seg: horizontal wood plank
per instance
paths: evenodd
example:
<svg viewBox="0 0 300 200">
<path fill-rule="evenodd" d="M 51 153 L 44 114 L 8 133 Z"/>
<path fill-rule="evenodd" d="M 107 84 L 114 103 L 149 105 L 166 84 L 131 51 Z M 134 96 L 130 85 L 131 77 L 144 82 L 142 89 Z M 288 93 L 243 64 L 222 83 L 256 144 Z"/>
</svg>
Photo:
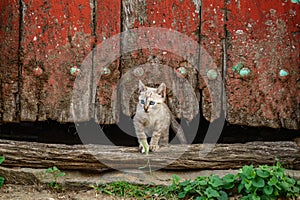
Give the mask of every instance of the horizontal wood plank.
<svg viewBox="0 0 300 200">
<path fill-rule="evenodd" d="M 3 140 L 0 140 L 0 155 L 5 156 L 5 161 L 1 164 L 5 167 L 19 167 L 42 168 L 46 168 L 56 165 L 59 169 L 82 170 L 106 170 L 111 168 L 118 169 L 136 169 L 146 165 L 149 160 L 152 169 L 162 168 L 167 169 L 230 169 L 239 168 L 247 164 L 251 164 L 258 165 L 267 164 L 271 165 L 279 161 L 285 166 L 292 169 L 300 169 L 300 148 L 296 143 L 291 141 L 279 142 L 254 142 L 242 144 L 217 144 L 211 148 L 208 154 L 201 156 L 208 144 L 180 145 L 171 145 L 167 147 L 163 147 L 157 152 L 151 153 L 147 156 L 138 152 L 137 147 L 108 146 L 102 145 L 79 145 L 49 144 Z"/>
</svg>

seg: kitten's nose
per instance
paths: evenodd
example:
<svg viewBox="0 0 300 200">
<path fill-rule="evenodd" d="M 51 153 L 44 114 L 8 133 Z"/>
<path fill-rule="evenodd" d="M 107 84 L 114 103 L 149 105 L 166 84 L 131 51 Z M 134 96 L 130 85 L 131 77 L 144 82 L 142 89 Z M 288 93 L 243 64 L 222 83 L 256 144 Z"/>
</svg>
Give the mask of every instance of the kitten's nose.
<svg viewBox="0 0 300 200">
<path fill-rule="evenodd" d="M 149 106 L 144 106 L 144 110 L 147 114 Z"/>
</svg>

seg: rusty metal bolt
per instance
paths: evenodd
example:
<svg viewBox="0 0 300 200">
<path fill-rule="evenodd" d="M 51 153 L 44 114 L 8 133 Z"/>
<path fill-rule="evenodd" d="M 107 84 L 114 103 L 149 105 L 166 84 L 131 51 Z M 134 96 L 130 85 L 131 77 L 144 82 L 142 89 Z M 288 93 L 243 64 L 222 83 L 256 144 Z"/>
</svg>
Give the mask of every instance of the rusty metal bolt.
<svg viewBox="0 0 300 200">
<path fill-rule="evenodd" d="M 77 66 L 73 66 L 70 70 L 70 74 L 73 76 L 77 76 L 77 74 L 78 74 L 80 70 Z"/>
<path fill-rule="evenodd" d="M 243 63 L 240 62 L 238 63 L 234 66 L 232 68 L 232 72 L 235 73 L 239 73 L 242 68 L 244 67 Z"/>
<path fill-rule="evenodd" d="M 279 72 L 279 76 L 280 80 L 284 81 L 288 79 L 289 73 L 286 69 L 281 69 Z"/>
<path fill-rule="evenodd" d="M 285 77 L 289 75 L 289 72 L 287 70 L 283 69 L 282 68 L 279 72 L 279 76 L 281 77 Z"/>
<path fill-rule="evenodd" d="M 178 73 L 184 76 L 188 75 L 187 74 L 187 71 L 185 67 L 180 67 L 175 70 L 178 72 L 180 72 Z"/>
<path fill-rule="evenodd" d="M 37 66 L 37 67 L 33 69 L 33 72 L 34 76 L 38 76 L 37 77 L 43 74 L 43 69 L 41 67 Z"/>
<path fill-rule="evenodd" d="M 245 68 L 243 68 L 239 71 L 239 75 L 243 78 L 244 77 L 248 77 L 250 75 L 251 71 L 249 68 L 243 67 Z"/>
<path fill-rule="evenodd" d="M 207 71 L 207 75 L 206 73 L 208 79 L 211 80 L 215 80 L 217 78 L 218 74 L 216 70 L 215 69 L 211 69 Z"/>
</svg>

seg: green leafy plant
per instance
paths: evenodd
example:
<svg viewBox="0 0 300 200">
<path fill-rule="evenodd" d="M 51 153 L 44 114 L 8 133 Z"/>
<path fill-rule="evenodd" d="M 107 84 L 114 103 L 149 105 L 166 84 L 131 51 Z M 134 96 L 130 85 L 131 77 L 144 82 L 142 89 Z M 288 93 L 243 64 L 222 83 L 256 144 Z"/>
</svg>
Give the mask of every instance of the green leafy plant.
<svg viewBox="0 0 300 200">
<path fill-rule="evenodd" d="M 299 196 L 300 181 L 297 181 L 285 175 L 284 170 L 278 162 L 275 166 L 268 166 L 264 165 L 257 168 L 252 165 L 242 167 L 237 175 L 231 174 L 227 174 L 221 178 L 217 175 L 203 176 L 199 176 L 193 181 L 189 180 L 181 181 L 177 175 L 173 175 L 172 180 L 172 184 L 169 186 L 139 185 L 135 185 L 124 182 L 116 182 L 104 185 L 103 183 L 92 187 L 98 192 L 130 198 L 147 199 L 184 199 L 207 200 L 227 200 L 231 196 L 237 194 L 243 194 L 242 199 L 249 199 L 253 200 L 258 199 L 278 199 L 279 197 L 292 199 Z"/>
<path fill-rule="evenodd" d="M 1 176 L 0 177 L 0 189 L 4 184 L 5 178 Z M 4 162 L 5 158 L 4 156 L 0 156 L 0 164 L 2 164 Z"/>
<path fill-rule="evenodd" d="M 207 177 L 205 176 L 201 176 L 197 177 L 194 181 L 188 180 L 187 180 L 183 182 L 179 182 L 179 178 L 175 174 L 173 177 L 173 182 L 171 186 L 170 185 L 170 190 L 175 193 L 177 192 L 178 194 L 178 199 L 193 197 L 198 200 L 213 199 L 223 200 L 228 199 L 228 194 L 226 190 L 229 190 L 233 188 L 235 184 L 235 177 L 233 174 L 229 174 L 221 178 L 215 175 L 211 175 Z"/>
<path fill-rule="evenodd" d="M 238 191 L 239 193 L 243 194 L 243 200 L 250 199 L 276 199 L 279 197 L 286 197 L 290 198 L 299 196 L 299 181 L 297 182 L 293 179 L 285 175 L 284 168 L 281 167 L 279 162 L 274 166 L 270 166 L 264 165 L 254 169 L 253 165 L 248 166 L 244 166 L 239 172 L 237 176 L 239 180 Z"/>
<path fill-rule="evenodd" d="M 58 184 L 58 178 L 61 177 L 65 176 L 65 173 L 60 171 L 56 166 L 54 166 L 51 168 L 46 169 L 46 173 L 50 174 L 52 176 L 52 180 L 49 184 L 49 186 L 55 189 L 63 190 L 62 186 L 59 182 Z"/>
</svg>

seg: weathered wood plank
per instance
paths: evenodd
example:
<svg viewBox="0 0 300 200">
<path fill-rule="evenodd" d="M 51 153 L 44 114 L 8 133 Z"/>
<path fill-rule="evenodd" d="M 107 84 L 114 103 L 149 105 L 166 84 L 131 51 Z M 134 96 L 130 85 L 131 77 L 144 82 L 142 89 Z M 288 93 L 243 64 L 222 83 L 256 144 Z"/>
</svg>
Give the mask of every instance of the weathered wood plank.
<svg viewBox="0 0 300 200">
<path fill-rule="evenodd" d="M 253 1 L 241 0 L 239 1 L 228 1 L 228 18 L 227 25 L 229 46 L 228 53 L 228 66 L 226 84 L 228 109 L 227 110 L 227 120 L 233 124 L 240 124 L 252 126 L 266 126 L 277 128 L 300 129 L 300 113 L 299 86 L 299 58 L 300 50 L 299 45 L 300 38 L 299 33 L 300 9 L 299 4 L 294 4 L 290 1 Z"/>
<path fill-rule="evenodd" d="M 19 6 L 19 1 L 15 0 L 6 0 L 0 2 L 0 19 L 1 17 L 0 26 L 0 47 L 1 51 L 0 56 L 0 121 L 11 122 L 18 121 L 18 115 L 19 101 L 18 97 L 19 89 L 18 78 L 19 74 L 18 71 L 19 41 L 20 19 Z"/>
<path fill-rule="evenodd" d="M 223 45 L 225 37 L 224 25 L 225 19 L 225 2 L 217 0 L 212 1 L 210 0 L 202 0 L 201 32 L 201 36 L 200 67 L 201 74 L 200 81 L 200 89 L 202 89 L 202 108 L 204 117 L 208 120 L 212 121 L 220 117 L 222 106 L 222 74 L 223 60 L 224 50 Z"/>
<path fill-rule="evenodd" d="M 56 120 L 61 122 L 70 121 L 70 106 L 72 94 L 73 84 L 75 77 L 74 69 L 79 68 L 86 55 L 90 52 L 92 44 L 91 40 L 92 26 L 91 6 L 89 1 L 74 0 L 70 1 L 44 1 L 24 0 L 24 10 L 22 40 L 21 45 L 23 49 L 24 56 L 22 60 L 23 64 L 22 75 L 21 116 L 21 121 L 40 121 L 48 119 Z"/>
<path fill-rule="evenodd" d="M 176 54 L 180 48 L 181 42 L 178 38 L 164 38 L 164 33 L 158 30 L 147 35 L 134 33 L 128 35 L 122 42 L 122 47 L 141 47 L 131 52 L 122 54 L 121 64 L 122 68 L 122 75 L 126 79 L 124 85 L 124 91 L 128 92 L 131 96 L 130 109 L 123 108 L 123 112 L 128 115 L 132 115 L 135 111 L 134 90 L 137 90 L 139 79 L 143 80 L 145 84 L 152 86 L 157 86 L 162 82 L 166 82 L 169 93 L 169 99 L 168 104 L 174 114 L 178 117 L 184 117 L 191 120 L 198 112 L 198 106 L 190 106 L 195 104 L 194 103 L 188 90 L 192 90 L 195 95 L 196 101 L 199 94 L 197 89 L 198 77 L 197 67 L 198 61 L 197 51 L 193 52 L 189 55 L 189 49 L 187 46 L 185 55 Z M 140 1 L 124 0 L 122 3 L 122 23 L 123 31 L 127 31 L 136 28 L 147 27 L 156 28 L 166 28 L 166 30 L 175 30 L 188 37 L 195 42 L 199 42 L 200 6 L 200 1 L 194 1 L 190 0 L 178 1 L 173 0 L 165 2 L 163 1 Z M 160 48 L 158 47 L 163 45 L 172 47 L 173 51 Z M 145 43 L 151 47 L 143 46 L 141 40 L 146 41 Z M 128 103 L 127 97 L 122 99 L 122 102 Z M 151 45 L 158 41 L 157 46 Z M 184 84 L 189 83 L 190 89 Z M 175 74 L 176 70 L 178 74 Z"/>
<path fill-rule="evenodd" d="M 28 142 L 21 142 L 4 140 L 0 140 L 0 154 L 6 157 L 5 161 L 2 165 L 5 167 L 19 167 L 46 168 L 54 165 L 62 169 L 99 170 L 105 170 L 110 168 L 121 169 L 136 169 L 147 164 L 149 158 L 152 169 L 158 168 L 173 169 L 228 169 L 239 168 L 247 164 L 252 164 L 256 165 L 263 164 L 267 164 L 271 165 L 279 160 L 283 165 L 293 169 L 300 169 L 300 147 L 294 142 L 287 141 L 285 142 L 254 142 L 243 144 L 216 144 L 207 155 L 201 156 L 204 148 L 208 147 L 208 144 L 189 145 L 187 149 L 185 145 L 172 145 L 167 147 L 163 147 L 157 152 L 148 154 L 149 156 L 139 153 L 137 147 L 106 146 L 100 145 L 75 145 L 71 146 L 59 144 L 47 144 Z M 167 166 L 166 163 L 172 163 Z"/>
<path fill-rule="evenodd" d="M 96 72 L 100 70 L 100 77 L 100 81 L 96 82 L 97 86 L 97 91 L 95 107 L 95 119 L 97 123 L 108 124 L 117 123 L 113 117 L 113 112 L 112 105 L 116 100 L 114 95 L 113 97 L 113 92 L 115 89 L 118 81 L 120 77 L 120 57 L 115 60 L 107 66 L 99 66 L 96 61 L 94 67 Z M 98 46 L 102 42 L 106 40 L 110 40 L 114 36 L 121 33 L 121 0 L 113 0 L 115 1 L 107 0 L 96 0 L 96 14 L 95 18 L 96 22 L 96 28 L 95 33 L 96 39 Z M 109 52 L 98 52 L 94 55 L 98 57 L 98 54 L 109 54 L 120 55 L 120 39 L 115 42 L 111 42 L 109 45 L 116 48 Z M 104 63 L 103 59 L 101 62 Z"/>
</svg>

